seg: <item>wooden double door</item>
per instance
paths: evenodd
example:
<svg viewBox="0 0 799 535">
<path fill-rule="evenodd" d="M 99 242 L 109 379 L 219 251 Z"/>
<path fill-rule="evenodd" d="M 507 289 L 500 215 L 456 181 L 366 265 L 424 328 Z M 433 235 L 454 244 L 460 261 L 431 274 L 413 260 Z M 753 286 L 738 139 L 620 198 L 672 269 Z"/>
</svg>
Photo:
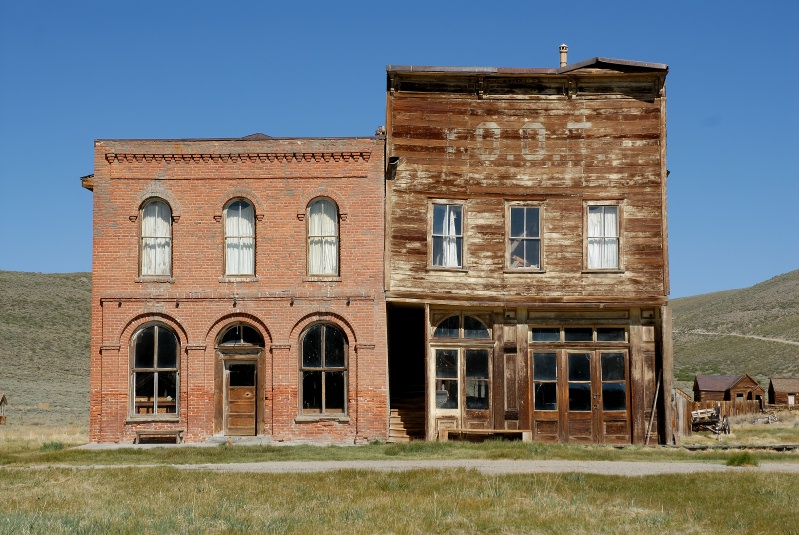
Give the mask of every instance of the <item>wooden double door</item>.
<svg viewBox="0 0 799 535">
<path fill-rule="evenodd" d="M 627 350 L 563 349 L 544 350 L 532 349 L 530 353 L 530 369 L 532 412 L 532 428 L 534 439 L 548 441 L 594 443 L 631 443 L 630 425 L 629 359 Z"/>
</svg>

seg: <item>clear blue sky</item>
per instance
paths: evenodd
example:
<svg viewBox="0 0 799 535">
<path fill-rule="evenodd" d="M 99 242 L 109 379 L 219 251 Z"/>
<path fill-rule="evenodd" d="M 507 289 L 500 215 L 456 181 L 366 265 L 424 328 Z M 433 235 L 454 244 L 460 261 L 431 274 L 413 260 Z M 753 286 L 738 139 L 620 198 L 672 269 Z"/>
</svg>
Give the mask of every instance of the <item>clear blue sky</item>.
<svg viewBox="0 0 799 535">
<path fill-rule="evenodd" d="M 337 2 L 69 1 L 1 0 L 0 15 L 0 270 L 53 272 L 90 271 L 92 194 L 80 187 L 79 177 L 93 172 L 93 140 L 97 138 L 160 138 L 239 137 L 260 131 L 273 136 L 370 136 L 384 121 L 386 64 L 531 67 L 557 67 L 559 44 L 568 43 L 570 63 L 599 56 L 669 64 L 667 81 L 670 255 L 673 297 L 748 286 L 799 267 L 799 2 L 739 1 L 600 2 L 468 1 Z"/>
</svg>

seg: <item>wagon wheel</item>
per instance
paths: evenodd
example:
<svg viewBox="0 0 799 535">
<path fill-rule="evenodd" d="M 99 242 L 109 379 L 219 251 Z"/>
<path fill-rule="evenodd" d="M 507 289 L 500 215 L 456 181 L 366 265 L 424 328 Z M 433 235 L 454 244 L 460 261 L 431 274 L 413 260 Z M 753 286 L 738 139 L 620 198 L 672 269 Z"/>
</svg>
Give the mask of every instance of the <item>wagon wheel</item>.
<svg viewBox="0 0 799 535">
<path fill-rule="evenodd" d="M 722 421 L 721 428 L 722 432 L 725 434 L 730 434 L 730 426 L 729 422 L 728 417 L 725 416 Z"/>
</svg>

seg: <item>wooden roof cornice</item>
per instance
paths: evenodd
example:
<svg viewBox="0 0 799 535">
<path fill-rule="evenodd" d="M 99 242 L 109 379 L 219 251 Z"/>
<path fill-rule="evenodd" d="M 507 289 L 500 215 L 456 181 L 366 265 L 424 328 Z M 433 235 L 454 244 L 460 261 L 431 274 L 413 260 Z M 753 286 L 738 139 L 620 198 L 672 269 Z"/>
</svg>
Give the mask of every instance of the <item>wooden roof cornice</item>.
<svg viewBox="0 0 799 535">
<path fill-rule="evenodd" d="M 309 151 L 307 152 L 248 152 L 214 153 L 125 153 L 109 152 L 105 154 L 106 161 L 110 163 L 172 162 L 179 163 L 192 163 L 205 162 L 223 163 L 246 162 L 308 162 L 369 161 L 372 151 L 351 151 L 333 152 Z"/>
<path fill-rule="evenodd" d="M 570 64 L 560 68 L 520 68 L 498 67 L 419 66 L 409 65 L 386 65 L 387 74 L 427 74 L 460 75 L 554 75 L 573 73 L 582 69 L 604 69 L 640 73 L 668 73 L 668 65 L 664 64 L 600 57 L 596 57 L 583 61 Z"/>
</svg>

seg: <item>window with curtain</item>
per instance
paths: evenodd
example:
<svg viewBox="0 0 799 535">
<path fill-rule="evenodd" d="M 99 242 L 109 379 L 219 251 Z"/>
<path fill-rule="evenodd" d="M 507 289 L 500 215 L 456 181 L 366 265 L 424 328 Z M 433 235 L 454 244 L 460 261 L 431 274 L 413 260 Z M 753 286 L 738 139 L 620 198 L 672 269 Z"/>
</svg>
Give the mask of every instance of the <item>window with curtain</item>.
<svg viewBox="0 0 799 535">
<path fill-rule="evenodd" d="M 510 269 L 540 269 L 541 248 L 540 233 L 540 207 L 512 206 L 510 212 L 508 258 L 508 265 Z"/>
<path fill-rule="evenodd" d="M 301 412 L 305 414 L 342 414 L 347 412 L 347 360 L 348 346 L 345 334 L 336 326 L 329 324 L 315 324 L 308 328 L 302 336 L 301 349 Z"/>
<path fill-rule="evenodd" d="M 325 198 L 320 198 L 311 202 L 308 208 L 308 274 L 334 276 L 339 274 L 339 243 L 338 212 L 337 206 L 332 200 Z"/>
<path fill-rule="evenodd" d="M 166 326 L 159 324 L 151 324 L 139 330 L 133 337 L 132 346 L 131 376 L 133 401 L 131 410 L 135 416 L 148 415 L 169 416 L 178 414 L 178 392 L 179 342 L 177 336 Z"/>
<path fill-rule="evenodd" d="M 154 199 L 149 201 L 141 209 L 141 250 L 140 271 L 141 275 L 171 275 L 171 226 L 172 216 L 170 206 L 161 199 Z"/>
<path fill-rule="evenodd" d="M 463 267 L 463 247 L 462 216 L 463 206 L 454 204 L 433 204 L 432 253 L 432 266 L 455 268 Z"/>
<path fill-rule="evenodd" d="M 254 207 L 244 199 L 237 199 L 228 204 L 225 210 L 225 275 L 254 275 L 255 230 L 254 217 Z"/>
<path fill-rule="evenodd" d="M 615 205 L 597 205 L 588 207 L 587 233 L 588 269 L 619 269 L 619 207 Z"/>
</svg>

